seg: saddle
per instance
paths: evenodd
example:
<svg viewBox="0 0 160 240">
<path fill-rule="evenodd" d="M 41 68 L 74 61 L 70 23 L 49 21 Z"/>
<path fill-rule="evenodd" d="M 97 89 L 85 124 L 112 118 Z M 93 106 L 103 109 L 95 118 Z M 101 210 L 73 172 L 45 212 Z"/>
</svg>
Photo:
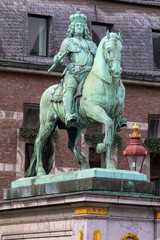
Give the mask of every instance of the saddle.
<svg viewBox="0 0 160 240">
<path fill-rule="evenodd" d="M 55 103 L 59 103 L 63 101 L 63 91 L 62 84 L 58 84 L 53 93 L 51 93 L 51 100 L 50 101 Z"/>
<path fill-rule="evenodd" d="M 82 80 L 78 86 L 77 90 L 74 95 L 73 108 L 73 112 L 77 115 L 79 116 L 76 122 L 69 124 L 72 126 L 82 126 L 84 122 L 84 119 L 81 119 L 79 112 L 79 104 L 80 98 L 82 95 L 83 88 L 85 80 L 86 79 Z M 62 79 L 60 84 L 58 84 L 56 88 L 55 87 L 53 94 L 52 92 L 50 101 L 53 103 L 59 103 L 63 102 L 63 94 L 64 96 L 63 89 L 63 79 Z"/>
<path fill-rule="evenodd" d="M 62 83 L 60 84 L 58 84 L 57 89 L 56 87 L 54 91 L 51 95 L 51 102 L 58 103 L 63 102 L 63 93 L 64 95 L 63 90 Z M 77 89 L 74 95 L 74 98 L 76 102 L 76 99 L 82 96 L 83 87 L 84 85 L 85 80 L 86 79 L 82 80 L 79 84 Z M 63 81 L 62 79 L 61 82 Z"/>
</svg>

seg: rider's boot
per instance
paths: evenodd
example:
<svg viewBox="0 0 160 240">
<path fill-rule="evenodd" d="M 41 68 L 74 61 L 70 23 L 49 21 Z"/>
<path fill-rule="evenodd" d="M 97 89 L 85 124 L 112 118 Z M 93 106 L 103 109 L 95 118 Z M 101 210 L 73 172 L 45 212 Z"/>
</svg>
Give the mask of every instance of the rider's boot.
<svg viewBox="0 0 160 240">
<path fill-rule="evenodd" d="M 70 89 L 66 89 L 66 90 L 63 97 L 64 106 L 66 115 L 65 116 L 65 124 L 68 125 L 69 125 L 70 122 L 74 122 L 77 121 L 77 114 L 73 113 L 72 110 L 73 99 L 74 93 L 74 89 L 68 88 Z"/>
</svg>

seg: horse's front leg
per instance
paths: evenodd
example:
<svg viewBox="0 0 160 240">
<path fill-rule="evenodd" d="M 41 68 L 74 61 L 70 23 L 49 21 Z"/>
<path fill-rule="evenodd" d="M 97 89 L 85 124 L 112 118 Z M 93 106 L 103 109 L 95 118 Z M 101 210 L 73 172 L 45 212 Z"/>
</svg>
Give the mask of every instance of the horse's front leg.
<svg viewBox="0 0 160 240">
<path fill-rule="evenodd" d="M 113 144 L 114 138 L 114 134 L 115 130 L 114 125 L 114 120 L 112 120 L 112 126 L 109 130 L 109 136 L 110 134 L 109 139 L 112 141 L 108 144 L 107 145 L 107 151 L 106 158 L 105 167 L 108 169 L 115 169 L 114 165 L 111 163 L 111 149 Z"/>
<path fill-rule="evenodd" d="M 93 119 L 97 122 L 104 124 L 105 128 L 105 136 L 103 142 L 98 144 L 96 148 L 96 152 L 99 153 L 101 153 L 107 151 L 107 155 L 106 166 L 108 169 L 112 169 L 116 168 L 111 164 L 111 158 L 110 160 L 111 152 L 112 143 L 113 135 L 113 124 L 114 124 L 112 120 L 107 114 L 103 108 L 97 105 L 94 105 L 89 107 L 89 112 L 88 110 L 87 115 Z"/>
<path fill-rule="evenodd" d="M 111 150 L 113 142 L 114 132 L 114 123 L 111 119 L 111 122 L 108 118 L 108 121 L 107 119 L 105 124 L 104 122 L 105 130 L 105 136 L 103 142 L 98 144 L 96 149 L 97 153 L 101 153 L 105 151 L 106 151 L 106 156 L 105 167 L 108 169 L 115 169 L 114 165 L 111 162 Z"/>
</svg>

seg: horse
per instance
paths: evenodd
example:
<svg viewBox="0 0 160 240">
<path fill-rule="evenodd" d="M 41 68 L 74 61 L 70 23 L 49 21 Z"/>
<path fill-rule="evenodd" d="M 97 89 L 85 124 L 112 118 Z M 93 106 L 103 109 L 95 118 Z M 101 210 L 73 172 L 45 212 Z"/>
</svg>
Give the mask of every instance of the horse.
<svg viewBox="0 0 160 240">
<path fill-rule="evenodd" d="M 114 134 L 122 125 L 121 116 L 124 109 L 125 89 L 121 79 L 121 74 L 122 70 L 121 65 L 122 47 L 122 36 L 121 32 L 118 34 L 111 32 L 112 33 L 107 32 L 105 37 L 99 43 L 93 65 L 84 83 L 82 94 L 78 102 L 78 113 L 81 120 L 81 124 L 73 122 L 69 127 L 65 125 L 65 111 L 63 102 L 51 102 L 51 95 L 55 92 L 59 85 L 54 85 L 45 90 L 45 91 L 42 95 L 40 103 L 40 127 L 35 142 L 34 150 L 29 168 L 25 175 L 26 177 L 35 176 L 42 176 L 47 174 L 51 171 L 53 163 L 53 156 L 55 143 L 53 139 L 53 135 L 57 125 L 61 129 L 66 129 L 68 133 L 68 147 L 76 156 L 80 165 L 80 169 L 89 169 L 90 167 L 84 155 L 79 150 L 77 146 L 77 141 L 81 134 L 84 128 L 92 127 L 98 124 L 104 124 L 105 132 L 105 136 L 102 142 L 97 145 L 96 152 L 99 153 L 106 152 L 106 161 L 105 166 L 108 170 L 116 168 L 112 165 L 110 157 L 111 153 L 111 147 L 113 142 Z"/>
</svg>

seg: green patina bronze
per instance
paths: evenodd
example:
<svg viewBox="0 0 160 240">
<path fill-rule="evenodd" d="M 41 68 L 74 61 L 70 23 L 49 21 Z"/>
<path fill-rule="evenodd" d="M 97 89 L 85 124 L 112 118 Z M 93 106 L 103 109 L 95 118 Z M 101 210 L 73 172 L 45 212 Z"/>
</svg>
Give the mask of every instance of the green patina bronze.
<svg viewBox="0 0 160 240">
<path fill-rule="evenodd" d="M 54 63 L 48 71 L 52 71 L 55 67 L 63 62 L 67 55 L 69 59 L 69 63 L 63 73 L 64 78 L 63 81 L 63 100 L 65 111 L 65 121 L 66 125 L 78 118 L 73 106 L 73 98 L 79 84 L 83 82 L 86 78 L 92 67 L 95 54 L 96 54 L 97 47 L 95 43 L 91 41 L 91 37 L 89 35 L 89 31 L 86 22 L 87 19 L 85 15 L 77 11 L 76 14 L 70 16 L 70 21 L 71 23 L 68 29 L 68 34 L 67 32 L 68 37 L 62 42 L 60 50 L 54 58 Z"/>
<path fill-rule="evenodd" d="M 56 175 L 52 175 L 52 174 L 41 177 L 21 178 L 16 181 L 12 181 L 11 187 L 14 188 L 28 186 L 43 184 L 55 182 L 60 182 L 67 181 L 84 179 L 89 178 L 96 178 L 111 179 L 115 179 L 139 181 L 147 181 L 147 176 L 136 171 L 117 170 L 117 169 L 112 170 L 96 168 L 91 168 L 93 169 L 89 169 L 81 171 L 80 170 L 72 172 L 58 174 Z M 128 181 L 128 185 L 132 186 L 132 182 Z"/>
<path fill-rule="evenodd" d="M 63 74 L 63 78 L 61 84 L 52 86 L 43 93 L 40 104 L 40 127 L 38 135 L 35 142 L 35 147 L 30 166 L 26 173 L 26 177 L 38 175 L 39 176 L 48 174 L 52 168 L 53 160 L 54 145 L 53 134 L 57 125 L 61 129 L 66 129 L 69 137 L 68 147 L 76 156 L 80 165 L 81 169 L 88 169 L 89 165 L 84 155 L 77 148 L 76 143 L 84 128 L 93 127 L 101 123 L 105 125 L 105 135 L 103 141 L 97 145 L 96 149 L 97 153 L 107 152 L 106 169 L 115 169 L 110 160 L 111 148 L 115 131 L 119 131 L 121 127 L 126 124 L 126 120 L 120 118 L 124 108 L 125 89 L 121 80 L 121 74 L 122 70 L 121 65 L 122 41 L 121 34 L 111 33 L 107 32 L 106 36 L 102 39 L 96 52 L 96 47 L 89 37 L 88 30 L 86 23 L 86 16 L 78 12 L 70 17 L 71 23 L 68 32 L 68 37 L 62 43 L 59 53 L 55 56 L 53 64 L 49 71 L 53 70 L 57 65 L 62 63 L 65 57 L 68 56 L 70 62 Z"/>
</svg>

